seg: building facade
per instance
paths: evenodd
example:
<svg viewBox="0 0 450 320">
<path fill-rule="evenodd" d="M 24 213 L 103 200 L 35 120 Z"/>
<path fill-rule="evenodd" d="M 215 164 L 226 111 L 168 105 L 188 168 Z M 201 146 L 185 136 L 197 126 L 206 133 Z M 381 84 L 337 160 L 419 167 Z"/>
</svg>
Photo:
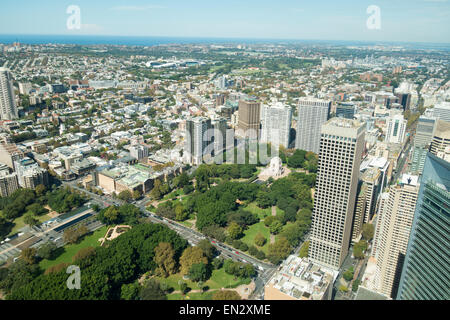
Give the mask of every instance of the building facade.
<svg viewBox="0 0 450 320">
<path fill-rule="evenodd" d="M 331 101 L 320 100 L 318 99 L 304 98 L 306 99 L 300 99 L 298 109 L 298 118 L 296 132 L 296 139 L 295 148 L 308 151 L 311 151 L 317 154 L 319 153 L 321 134 L 321 126 L 327 121 L 329 117 L 331 106 Z"/>
<path fill-rule="evenodd" d="M 18 114 L 17 107 L 15 102 L 15 98 L 13 84 L 13 79 L 11 74 L 7 68 L 0 67 L 0 120 L 9 120 L 18 119 Z"/>
<path fill-rule="evenodd" d="M 281 103 L 278 103 L 273 105 L 263 105 L 262 114 L 261 142 L 270 143 L 277 146 L 282 145 L 286 148 L 289 148 L 290 139 L 290 132 L 292 117 L 292 109 L 289 107 Z"/>
<path fill-rule="evenodd" d="M 377 222 L 378 225 L 374 237 L 374 245 L 376 248 L 372 253 L 376 261 L 376 268 L 373 287 L 376 291 L 390 297 L 395 296 L 395 292 L 398 286 L 399 278 L 400 273 L 407 247 L 419 190 L 418 177 L 409 175 L 403 175 L 401 183 L 390 188 L 389 193 L 389 197 L 379 214 Z"/>
<path fill-rule="evenodd" d="M 413 223 L 397 296 L 397 300 L 450 300 L 450 280 L 449 276 L 450 266 L 450 237 L 449 233 L 450 227 L 450 163 L 432 155 L 428 154 L 421 180 L 421 184 Z"/>
<path fill-rule="evenodd" d="M 315 199 L 312 220 L 311 237 L 309 251 L 309 256 L 313 261 L 336 270 L 340 267 L 348 252 L 351 238 L 351 232 L 358 185 L 359 171 L 364 144 L 365 125 L 355 120 L 333 118 L 322 126 Z"/>
<path fill-rule="evenodd" d="M 260 132 L 260 103 L 255 99 L 247 98 L 239 101 L 238 118 L 237 135 L 242 137 L 255 139 L 259 138 Z"/>
</svg>

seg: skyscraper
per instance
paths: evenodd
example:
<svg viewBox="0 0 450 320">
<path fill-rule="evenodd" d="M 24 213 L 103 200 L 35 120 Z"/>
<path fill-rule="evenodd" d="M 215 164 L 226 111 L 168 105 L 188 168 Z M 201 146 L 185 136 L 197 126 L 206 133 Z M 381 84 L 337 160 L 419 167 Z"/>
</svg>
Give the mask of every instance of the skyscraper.
<svg viewBox="0 0 450 320">
<path fill-rule="evenodd" d="M 381 183 L 382 177 L 381 172 L 378 168 L 372 167 L 364 172 L 361 177 L 361 186 L 356 203 L 354 219 L 352 235 L 352 241 L 357 242 L 362 231 L 362 227 L 364 223 L 368 223 L 372 218 L 374 212 L 378 194 Z"/>
<path fill-rule="evenodd" d="M 355 112 L 355 108 L 354 104 L 350 103 L 339 103 L 336 107 L 336 117 L 340 117 L 350 119 L 354 119 Z"/>
<path fill-rule="evenodd" d="M 404 93 L 398 92 L 394 95 L 399 98 L 397 99 L 399 100 L 398 103 L 402 105 L 404 111 L 408 110 L 410 107 L 411 98 L 411 94 L 409 93 Z"/>
<path fill-rule="evenodd" d="M 420 184 L 421 184 L 412 227 L 397 296 L 397 300 L 450 300 L 450 238 L 449 234 L 450 226 L 450 163 L 429 153 L 426 160 Z"/>
<path fill-rule="evenodd" d="M 436 119 L 434 118 L 429 118 L 424 116 L 420 116 L 417 124 L 416 131 L 414 139 L 414 147 L 427 148 L 432 141 Z"/>
<path fill-rule="evenodd" d="M 441 120 L 437 120 L 435 130 L 432 141 L 431 140 L 430 151 L 431 153 L 439 157 L 444 159 L 445 149 L 450 146 L 450 122 L 443 121 Z"/>
<path fill-rule="evenodd" d="M 239 116 L 238 125 L 238 131 L 237 135 L 240 135 L 241 137 L 257 139 L 260 133 L 259 131 L 260 127 L 260 103 L 256 99 L 252 98 L 245 98 L 239 101 L 238 118 Z"/>
<path fill-rule="evenodd" d="M 321 130 L 321 126 L 328 120 L 331 107 L 331 101 L 328 101 L 310 98 L 301 98 L 299 102 L 298 111 L 298 116 L 295 148 L 313 152 L 317 154 L 319 153 Z"/>
<path fill-rule="evenodd" d="M 12 76 L 8 69 L 0 67 L 0 120 L 10 120 L 18 118 L 18 112 L 16 107 L 14 94 L 13 81 Z"/>
<path fill-rule="evenodd" d="M 186 133 L 184 155 L 189 163 L 197 165 L 203 163 L 203 157 L 209 144 L 211 140 L 212 135 L 208 132 L 212 128 L 211 124 L 211 120 L 203 117 L 197 117 L 197 118 L 186 120 Z"/>
<path fill-rule="evenodd" d="M 430 109 L 431 114 L 432 112 L 433 117 L 438 118 L 444 121 L 450 122 L 450 102 L 440 102 L 433 107 L 435 108 Z"/>
<path fill-rule="evenodd" d="M 387 296 L 395 296 L 395 292 L 398 286 L 399 278 L 400 273 L 407 247 L 419 190 L 418 177 L 404 174 L 400 183 L 390 188 L 389 193 L 389 197 L 383 207 L 379 212 L 376 231 L 374 237 L 374 247 L 376 246 L 372 254 L 376 260 L 376 268 L 374 282 L 373 286 L 374 290 Z"/>
<path fill-rule="evenodd" d="M 225 150 L 227 141 L 226 138 L 227 130 L 227 126 L 226 119 L 222 118 L 218 118 L 220 119 L 213 120 L 212 119 L 211 124 L 213 131 L 213 135 L 212 139 L 214 142 L 214 155 L 220 155 Z"/>
<path fill-rule="evenodd" d="M 336 270 L 340 267 L 348 252 L 351 237 L 351 233 L 361 160 L 364 145 L 365 125 L 355 120 L 334 118 L 322 125 L 314 208 L 312 218 L 311 240 L 309 251 L 309 257 L 315 262 Z"/>
<path fill-rule="evenodd" d="M 405 136 L 406 132 L 406 128 L 407 122 L 404 118 L 402 114 L 392 114 L 387 120 L 387 127 L 386 142 L 393 143 L 403 143 Z"/>
<path fill-rule="evenodd" d="M 287 148 L 289 148 L 289 140 L 292 116 L 292 109 L 288 106 L 281 103 L 277 103 L 269 106 L 263 104 L 262 117 L 261 142 L 269 142 L 275 145 L 282 145 Z"/>
</svg>

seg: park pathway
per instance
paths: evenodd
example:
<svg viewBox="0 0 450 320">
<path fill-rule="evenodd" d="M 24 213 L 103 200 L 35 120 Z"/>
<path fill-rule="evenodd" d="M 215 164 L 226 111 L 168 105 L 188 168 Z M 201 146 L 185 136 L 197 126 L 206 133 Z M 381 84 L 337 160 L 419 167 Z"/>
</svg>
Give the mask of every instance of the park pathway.
<svg viewBox="0 0 450 320">
<path fill-rule="evenodd" d="M 270 242 L 271 244 L 275 243 L 275 235 L 271 234 L 270 235 Z M 277 212 L 276 214 L 276 206 L 272 206 L 272 216 L 276 216 Z"/>
</svg>

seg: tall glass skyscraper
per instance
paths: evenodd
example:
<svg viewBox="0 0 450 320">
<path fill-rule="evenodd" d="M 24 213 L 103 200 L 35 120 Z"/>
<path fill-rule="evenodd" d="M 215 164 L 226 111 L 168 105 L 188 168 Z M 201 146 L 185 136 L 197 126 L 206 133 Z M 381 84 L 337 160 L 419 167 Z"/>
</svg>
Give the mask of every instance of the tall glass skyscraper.
<svg viewBox="0 0 450 320">
<path fill-rule="evenodd" d="M 397 296 L 397 300 L 450 300 L 450 197 L 450 163 L 433 155 L 428 153 L 421 179 L 421 185 L 413 223 Z"/>
</svg>

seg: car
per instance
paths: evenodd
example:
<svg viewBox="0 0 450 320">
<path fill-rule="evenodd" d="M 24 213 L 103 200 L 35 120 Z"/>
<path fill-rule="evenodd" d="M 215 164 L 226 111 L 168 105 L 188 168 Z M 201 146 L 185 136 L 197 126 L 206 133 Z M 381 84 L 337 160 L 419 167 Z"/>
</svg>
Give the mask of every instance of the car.
<svg viewBox="0 0 450 320">
<path fill-rule="evenodd" d="M 237 251 L 234 252 L 239 255 L 239 252 Z"/>
</svg>

